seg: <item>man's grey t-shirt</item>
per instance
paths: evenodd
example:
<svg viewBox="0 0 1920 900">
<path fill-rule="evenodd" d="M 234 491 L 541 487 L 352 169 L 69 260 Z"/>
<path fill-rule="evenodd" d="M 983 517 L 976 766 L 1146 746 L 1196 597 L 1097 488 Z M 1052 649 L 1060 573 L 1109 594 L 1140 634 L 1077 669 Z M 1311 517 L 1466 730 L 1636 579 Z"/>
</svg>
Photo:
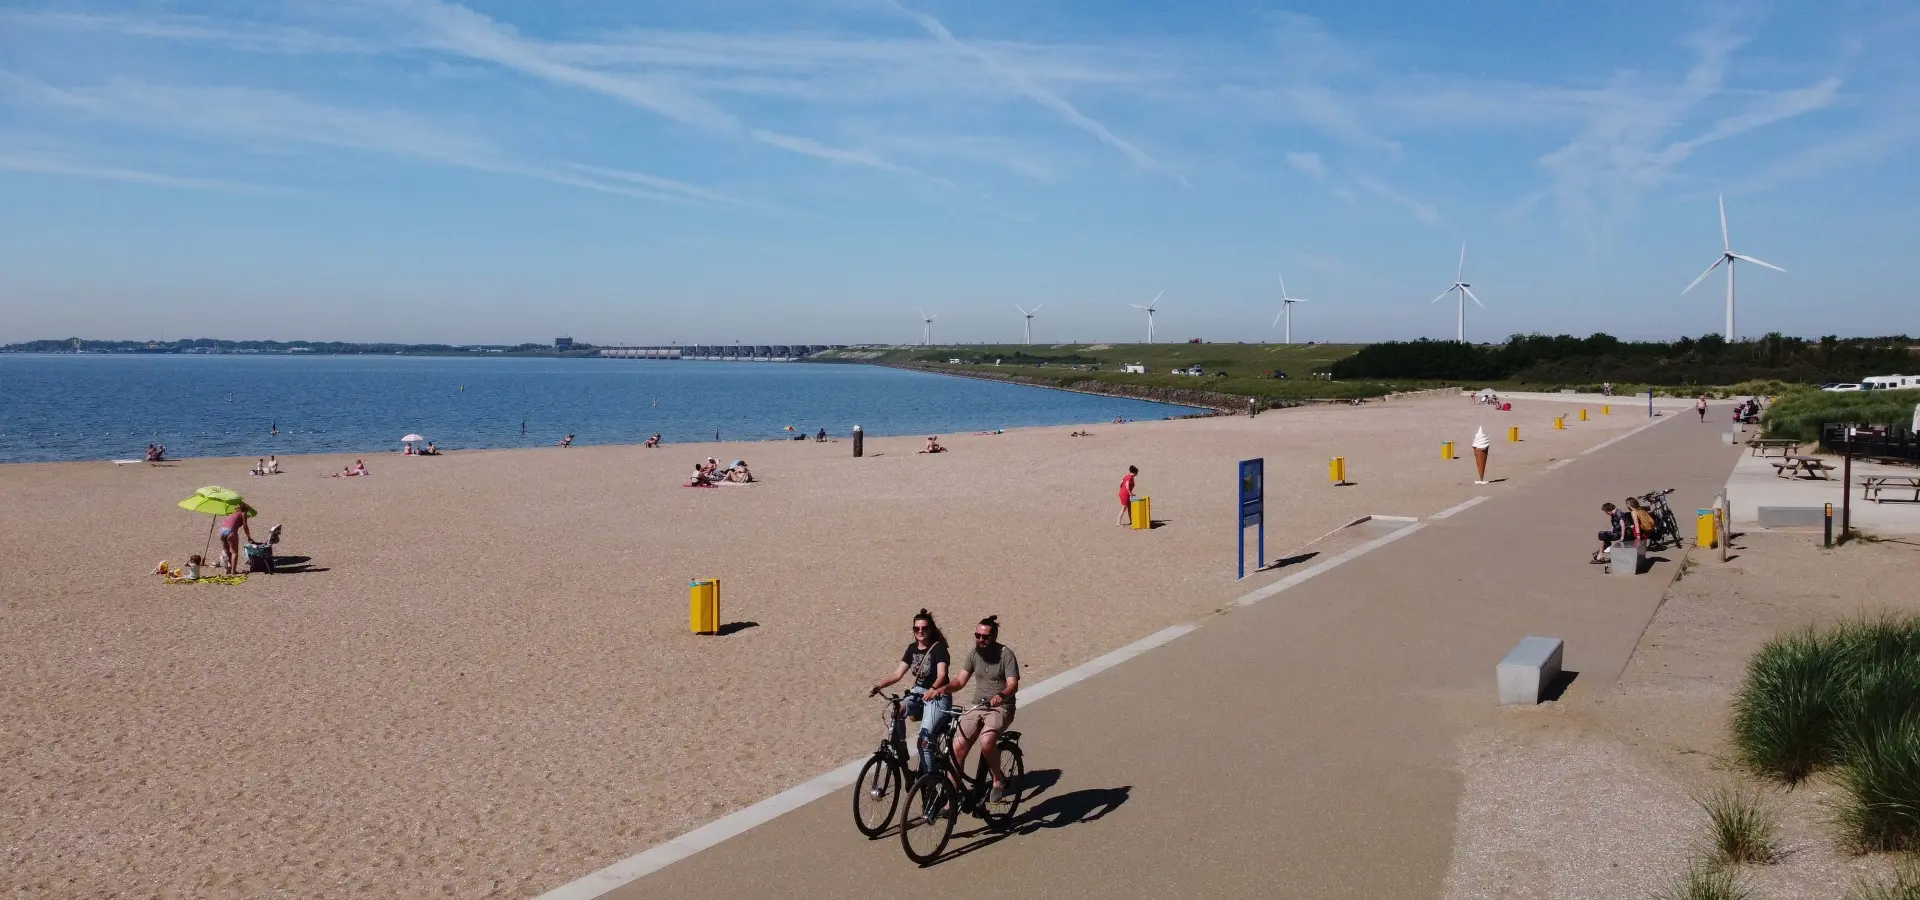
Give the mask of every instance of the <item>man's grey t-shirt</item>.
<svg viewBox="0 0 1920 900">
<path fill-rule="evenodd" d="M 964 668 L 971 673 L 971 678 L 974 685 L 974 705 L 986 704 L 993 696 L 1005 690 L 1007 677 L 1019 678 L 1020 674 L 1017 658 L 1009 646 L 999 645 L 996 661 L 990 662 L 984 658 L 978 647 L 971 651 Z M 1015 697 L 1007 697 L 1001 705 L 1011 713 L 1015 705 Z"/>
</svg>

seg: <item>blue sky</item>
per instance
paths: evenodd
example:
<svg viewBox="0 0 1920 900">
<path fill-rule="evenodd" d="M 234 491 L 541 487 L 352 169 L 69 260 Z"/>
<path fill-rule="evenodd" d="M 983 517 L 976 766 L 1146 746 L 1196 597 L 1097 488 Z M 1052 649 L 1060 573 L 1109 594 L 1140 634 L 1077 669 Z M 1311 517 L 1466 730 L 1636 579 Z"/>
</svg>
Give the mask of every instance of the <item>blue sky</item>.
<svg viewBox="0 0 1920 900">
<path fill-rule="evenodd" d="M 1920 334 L 1920 304 L 1906 268 L 1920 220 L 1920 6 L 1905 4 L 1155 3 L 1073 0 L 856 0 L 458 3 L 445 0 L 294 0 L 284 3 L 0 3 L 0 341 L 63 336 L 518 341 L 568 334 L 602 343 L 918 341 L 920 308 L 936 314 L 936 340 L 1017 340 L 1020 305 L 1040 304 L 1036 341 L 1141 340 L 1144 303 L 1164 288 L 1159 339 L 1276 340 L 1277 270 L 1297 297 L 1296 341 L 1451 337 L 1453 310 L 1427 301 L 1452 281 L 1460 242 L 1468 241 L 1467 276 L 1488 308 L 1468 311 L 1470 339 L 1536 330 L 1659 338 L 1721 329 L 1725 289 L 1719 277 L 1679 295 L 1721 249 L 1715 195 L 1726 194 L 1734 247 L 1790 271 L 1741 270 L 1740 333 Z"/>
</svg>

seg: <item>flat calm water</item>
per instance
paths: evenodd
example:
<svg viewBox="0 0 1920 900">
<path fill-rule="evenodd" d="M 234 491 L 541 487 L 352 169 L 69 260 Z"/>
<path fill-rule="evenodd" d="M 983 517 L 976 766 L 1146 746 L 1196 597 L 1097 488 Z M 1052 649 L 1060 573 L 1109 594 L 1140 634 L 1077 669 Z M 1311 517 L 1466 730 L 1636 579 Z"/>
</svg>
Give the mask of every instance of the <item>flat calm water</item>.
<svg viewBox="0 0 1920 900">
<path fill-rule="evenodd" d="M 0 354 L 0 462 L 103 460 L 141 457 L 150 441 L 164 444 L 170 457 L 253 456 L 393 450 L 408 433 L 417 433 L 448 449 L 550 446 L 571 432 L 577 444 L 639 443 L 657 431 L 669 442 L 778 439 L 788 425 L 811 436 L 819 427 L 843 439 L 857 423 L 870 435 L 945 434 L 1003 428 L 1161 418 L 1195 412 L 1185 407 L 859 365 L 603 359 L 528 359 L 448 357 Z"/>
</svg>

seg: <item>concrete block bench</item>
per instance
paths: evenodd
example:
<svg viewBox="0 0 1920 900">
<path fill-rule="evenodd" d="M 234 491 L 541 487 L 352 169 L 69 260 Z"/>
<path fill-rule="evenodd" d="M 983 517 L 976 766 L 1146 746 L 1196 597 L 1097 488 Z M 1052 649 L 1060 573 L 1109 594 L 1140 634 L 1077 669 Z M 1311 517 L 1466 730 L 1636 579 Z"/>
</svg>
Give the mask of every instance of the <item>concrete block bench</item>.
<svg viewBox="0 0 1920 900">
<path fill-rule="evenodd" d="M 1564 642 L 1556 637 L 1527 636 L 1517 643 L 1514 647 L 1497 665 L 1496 674 L 1500 704 L 1538 704 L 1547 688 L 1561 675 Z"/>
<path fill-rule="evenodd" d="M 1607 551 L 1608 562 L 1605 567 L 1608 574 L 1621 575 L 1637 575 L 1644 567 L 1646 549 L 1644 543 L 1630 542 L 1616 542 Z"/>
</svg>

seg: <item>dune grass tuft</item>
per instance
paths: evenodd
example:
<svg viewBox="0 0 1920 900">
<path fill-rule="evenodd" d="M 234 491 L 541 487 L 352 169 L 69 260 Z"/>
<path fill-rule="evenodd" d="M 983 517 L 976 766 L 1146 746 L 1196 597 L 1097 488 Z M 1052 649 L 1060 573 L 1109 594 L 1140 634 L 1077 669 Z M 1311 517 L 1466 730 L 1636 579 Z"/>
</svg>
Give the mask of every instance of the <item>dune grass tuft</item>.
<svg viewBox="0 0 1920 900">
<path fill-rule="evenodd" d="M 1708 815 L 1710 845 L 1712 861 L 1721 864 L 1769 864 L 1776 861 L 1780 854 L 1776 814 L 1759 792 L 1723 787 L 1695 800 Z"/>
<path fill-rule="evenodd" d="M 1689 866 L 1686 872 L 1676 877 L 1663 889 L 1655 894 L 1656 900 L 1752 900 L 1753 893 L 1741 884 L 1735 872 L 1726 868 L 1697 861 Z"/>
<path fill-rule="evenodd" d="M 1889 878 L 1880 880 L 1865 880 L 1856 885 L 1847 896 L 1847 900 L 1920 900 L 1920 868 L 1910 861 Z"/>
</svg>

